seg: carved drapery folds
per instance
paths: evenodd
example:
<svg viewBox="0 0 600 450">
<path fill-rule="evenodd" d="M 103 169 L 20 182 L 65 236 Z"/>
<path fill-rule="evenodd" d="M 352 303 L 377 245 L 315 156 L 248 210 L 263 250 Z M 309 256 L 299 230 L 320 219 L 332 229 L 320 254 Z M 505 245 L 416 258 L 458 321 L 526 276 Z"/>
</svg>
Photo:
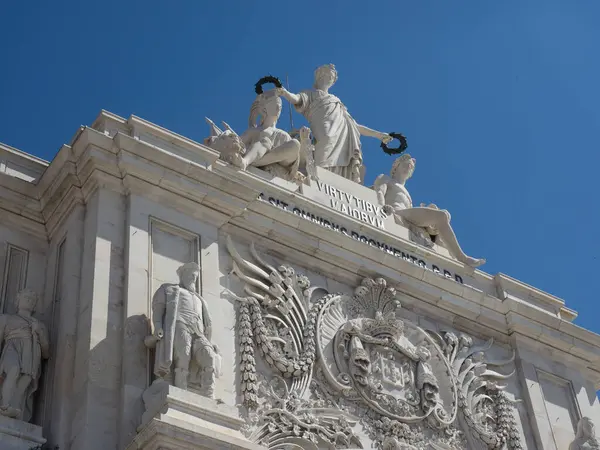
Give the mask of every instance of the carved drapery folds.
<svg viewBox="0 0 600 450">
<path fill-rule="evenodd" d="M 231 240 L 227 237 L 227 248 L 234 261 L 233 271 L 245 284 L 242 295 L 230 294 L 239 302 L 238 317 L 242 401 L 248 412 L 247 432 L 252 440 L 275 449 L 288 445 L 312 445 L 316 448 L 356 448 L 362 446 L 360 436 L 371 438 L 379 448 L 402 449 L 442 448 L 447 449 L 521 449 L 520 437 L 513 414 L 513 407 L 498 381 L 511 377 L 501 368 L 513 362 L 514 356 L 504 361 L 489 361 L 485 352 L 492 346 L 492 340 L 478 347 L 467 335 L 456 336 L 453 332 L 429 332 L 400 317 L 397 312 L 401 306 L 394 288 L 388 286 L 384 279 L 364 279 L 351 295 L 327 292 L 324 288 L 311 287 L 307 277 L 298 274 L 289 266 L 274 267 L 261 258 L 252 243 L 248 260 L 239 254 Z"/>
<path fill-rule="evenodd" d="M 0 315 L 0 377 L 1 381 L 0 402 L 0 414 L 28 422 L 31 418 L 33 413 L 33 396 L 37 389 L 42 367 L 42 359 L 49 358 L 49 342 L 47 330 L 43 323 L 36 319 L 32 315 L 38 303 L 38 296 L 36 292 L 24 288 L 17 295 L 16 302 L 18 313 L 13 315 L 4 314 Z"/>
<path fill-rule="evenodd" d="M 577 427 L 577 431 L 575 439 L 569 446 L 569 450 L 596 450 L 600 449 L 600 443 L 596 437 L 595 428 L 592 420 L 588 417 L 582 417 L 579 421 Z"/>
</svg>

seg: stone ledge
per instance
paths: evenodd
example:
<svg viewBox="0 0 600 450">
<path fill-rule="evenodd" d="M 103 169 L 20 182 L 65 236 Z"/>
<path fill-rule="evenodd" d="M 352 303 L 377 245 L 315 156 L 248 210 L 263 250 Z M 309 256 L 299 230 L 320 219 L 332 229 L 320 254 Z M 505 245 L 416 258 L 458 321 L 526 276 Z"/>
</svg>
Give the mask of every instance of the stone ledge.
<svg viewBox="0 0 600 450">
<path fill-rule="evenodd" d="M 221 432 L 199 425 L 190 423 L 173 417 L 163 416 L 154 419 L 144 427 L 127 447 L 126 450 L 201 450 L 205 449 L 218 450 L 266 450 L 263 447 L 231 434 Z"/>
<path fill-rule="evenodd" d="M 239 430 L 245 423 L 239 415 L 237 408 L 209 398 L 164 383 L 155 383 L 144 393 L 144 400 L 146 404 L 146 410 L 142 417 L 142 421 L 137 431 L 143 432 L 144 428 L 154 420 L 164 421 L 168 418 L 172 418 L 192 426 L 198 426 L 212 430 L 217 433 L 223 433 L 231 435 L 243 440 L 243 436 Z"/>
<path fill-rule="evenodd" d="M 42 435 L 42 428 L 36 425 L 3 416 L 0 416 L 0 441 L 2 450 L 28 450 L 42 445 L 47 442 Z"/>
</svg>

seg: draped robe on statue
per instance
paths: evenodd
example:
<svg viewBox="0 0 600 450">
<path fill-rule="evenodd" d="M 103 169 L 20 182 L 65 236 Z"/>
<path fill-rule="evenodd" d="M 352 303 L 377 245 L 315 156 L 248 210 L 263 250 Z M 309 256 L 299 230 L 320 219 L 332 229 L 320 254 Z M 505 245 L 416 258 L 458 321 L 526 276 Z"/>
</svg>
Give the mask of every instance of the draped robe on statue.
<svg viewBox="0 0 600 450">
<path fill-rule="evenodd" d="M 361 151 L 360 134 L 357 124 L 341 101 L 335 95 L 316 89 L 303 91 L 299 94 L 300 102 L 295 106 L 296 110 L 308 120 L 313 136 L 316 140 L 314 157 L 316 165 L 327 169 L 339 175 L 357 182 L 361 182 L 362 155 Z"/>
<path fill-rule="evenodd" d="M 43 333 L 43 325 L 35 318 L 16 315 L 0 315 L 0 349 L 4 345 L 0 358 L 0 376 L 9 371 L 11 367 L 19 367 L 20 374 L 30 376 L 31 380 L 25 392 L 24 404 L 20 405 L 21 413 L 20 419 L 27 421 L 31 419 L 33 408 L 33 394 L 37 391 L 39 377 L 41 373 L 42 350 L 38 334 L 32 330 L 36 327 Z M 8 399 L 1 399 L 7 404 Z"/>
</svg>

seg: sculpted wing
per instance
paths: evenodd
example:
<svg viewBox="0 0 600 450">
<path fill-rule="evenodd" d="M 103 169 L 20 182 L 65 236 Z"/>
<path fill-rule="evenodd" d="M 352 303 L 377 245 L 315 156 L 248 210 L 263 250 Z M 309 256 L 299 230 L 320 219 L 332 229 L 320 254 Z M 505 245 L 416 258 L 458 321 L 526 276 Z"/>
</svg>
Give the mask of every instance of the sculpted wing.
<svg viewBox="0 0 600 450">
<path fill-rule="evenodd" d="M 262 354 L 266 363 L 283 377 L 291 380 L 290 391 L 300 395 L 308 389 L 312 375 L 312 367 L 316 358 L 315 339 L 315 329 L 318 314 L 325 301 L 320 299 L 311 304 L 310 299 L 321 295 L 323 290 L 309 289 L 310 285 L 307 277 L 295 273 L 294 269 L 288 266 L 274 267 L 260 257 L 253 243 L 250 246 L 250 258 L 244 258 L 238 253 L 229 235 L 227 241 L 227 248 L 233 260 L 233 271 L 245 284 L 243 289 L 246 297 L 233 296 L 241 303 L 239 312 L 243 362 L 242 371 L 249 369 L 243 375 L 244 381 L 256 382 L 253 351 L 255 347 Z M 251 387 L 250 396 L 252 400 L 255 387 L 250 383 L 245 383 L 243 390 Z M 273 334 L 272 329 L 278 329 L 278 335 Z M 247 406 L 253 406 L 253 401 L 246 402 Z"/>
</svg>

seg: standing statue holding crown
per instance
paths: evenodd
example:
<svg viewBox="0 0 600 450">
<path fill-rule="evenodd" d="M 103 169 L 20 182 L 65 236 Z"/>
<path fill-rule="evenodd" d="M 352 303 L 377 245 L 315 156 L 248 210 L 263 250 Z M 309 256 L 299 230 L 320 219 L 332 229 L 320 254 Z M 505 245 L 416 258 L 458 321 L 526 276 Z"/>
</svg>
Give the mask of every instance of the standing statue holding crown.
<svg viewBox="0 0 600 450">
<path fill-rule="evenodd" d="M 0 376 L 3 380 L 2 384 L 0 402 L 0 414 L 29 422 L 32 416 L 33 396 L 37 389 L 41 372 L 42 360 L 49 358 L 49 343 L 47 330 L 43 324 L 32 316 L 38 301 L 38 295 L 33 291 L 25 289 L 17 294 L 16 300 L 18 311 L 16 315 L 0 314 Z"/>
<path fill-rule="evenodd" d="M 363 169 L 360 135 L 374 137 L 388 144 L 393 138 L 390 134 L 376 131 L 356 123 L 340 99 L 327 91 L 337 82 L 338 75 L 334 65 L 328 64 L 316 69 L 313 89 L 303 91 L 298 94 L 291 93 L 282 87 L 277 89 L 277 94 L 285 98 L 308 120 L 312 134 L 316 141 L 314 155 L 315 165 L 325 168 L 335 173 L 358 183 L 362 183 Z"/>
<path fill-rule="evenodd" d="M 192 262 L 183 265 L 176 271 L 180 282 L 176 284 L 168 283 L 161 285 L 153 297 L 152 306 L 154 334 L 146 338 L 146 346 L 156 349 L 154 372 L 159 379 L 163 379 L 174 373 L 173 385 L 182 389 L 188 389 L 188 379 L 191 384 L 198 384 L 200 394 L 210 398 L 214 398 L 215 377 L 220 375 L 220 357 L 217 347 L 210 342 L 212 327 L 210 317 L 205 300 L 196 293 L 196 284 L 200 271 L 198 264 Z"/>
</svg>

